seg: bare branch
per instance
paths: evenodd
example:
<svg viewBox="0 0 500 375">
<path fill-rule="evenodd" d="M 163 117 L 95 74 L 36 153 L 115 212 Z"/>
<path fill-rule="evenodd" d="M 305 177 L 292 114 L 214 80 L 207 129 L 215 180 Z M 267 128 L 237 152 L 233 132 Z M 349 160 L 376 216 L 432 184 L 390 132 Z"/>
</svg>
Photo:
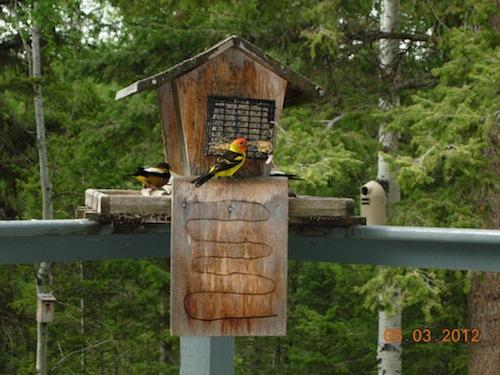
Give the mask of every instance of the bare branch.
<svg viewBox="0 0 500 375">
<path fill-rule="evenodd" d="M 103 345 L 103 344 L 114 341 L 114 339 L 109 339 L 105 340 L 81 349 L 75 350 L 69 353 L 63 357 L 51 368 L 50 372 L 52 372 L 57 368 L 66 360 L 71 356 L 75 354 L 93 349 Z"/>
<path fill-rule="evenodd" d="M 332 119 L 326 120 L 320 120 L 320 122 L 325 124 L 327 129 L 330 129 L 337 123 L 347 115 L 347 113 L 343 113 L 339 115 Z"/>
<path fill-rule="evenodd" d="M 425 159 L 435 147 L 435 145 L 432 145 L 425 153 L 415 160 L 416 164 L 420 165 L 421 167 Z"/>
</svg>

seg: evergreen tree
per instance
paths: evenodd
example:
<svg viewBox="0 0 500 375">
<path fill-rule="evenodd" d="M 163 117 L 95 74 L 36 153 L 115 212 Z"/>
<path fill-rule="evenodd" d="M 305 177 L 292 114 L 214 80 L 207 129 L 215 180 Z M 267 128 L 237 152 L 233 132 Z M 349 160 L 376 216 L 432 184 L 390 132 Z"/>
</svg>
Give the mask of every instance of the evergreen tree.
<svg viewBox="0 0 500 375">
<path fill-rule="evenodd" d="M 122 177 L 138 165 L 157 163 L 163 156 L 158 110 L 154 92 L 115 103 L 114 92 L 131 82 L 165 69 L 232 34 L 239 34 L 325 87 L 328 95 L 319 103 L 286 109 L 279 125 L 276 161 L 281 169 L 301 175 L 305 180 L 292 183 L 298 194 L 357 197 L 359 186 L 375 175 L 378 123 L 387 122 L 390 130 L 401 133 L 401 153 L 387 160 L 399 167 L 403 201 L 396 209 L 392 224 L 432 226 L 487 227 L 499 193 L 493 160 L 498 146 L 498 35 L 491 26 L 496 3 L 486 0 L 447 1 L 402 3 L 401 32 L 414 39 L 405 39 L 396 83 L 401 95 L 401 107 L 389 112 L 378 111 L 378 99 L 387 88 L 378 75 L 375 44 L 382 37 L 395 37 L 377 34 L 378 23 L 371 0 L 359 0 L 346 2 L 302 0 L 258 1 L 92 1 L 40 1 L 43 13 L 44 95 L 49 98 L 45 107 L 54 192 L 54 211 L 57 218 L 73 218 L 75 208 L 82 204 L 85 188 L 138 188 L 135 183 Z M 78 263 L 55 264 L 54 292 L 58 297 L 48 367 L 54 373 L 174 373 L 178 372 L 179 339 L 169 336 L 167 323 L 169 274 L 165 261 L 140 261 L 86 262 L 83 281 Z M 289 270 L 289 324 L 286 338 L 238 338 L 237 373 L 313 373 L 317 374 L 375 372 L 376 319 L 372 297 L 381 285 L 372 267 L 291 262 Z M 31 80 L 27 78 L 29 58 L 23 54 L 23 41 L 29 40 L 27 17 L 33 1 L 21 1 L 15 18 L 11 3 L 0 2 L 0 145 L 0 219 L 40 218 L 41 214 L 32 102 Z M 466 298 L 470 282 L 463 272 L 386 269 L 388 277 L 395 271 L 401 285 L 408 285 L 408 304 L 403 315 L 405 337 L 423 324 L 435 329 L 467 325 Z M 33 266 L 1 266 L 0 275 L 0 348 L 0 373 L 32 374 L 35 349 Z M 467 366 L 467 346 L 404 343 L 403 371 L 410 373 L 465 373 Z M 84 302 L 85 335 L 80 334 L 81 298 Z"/>
</svg>

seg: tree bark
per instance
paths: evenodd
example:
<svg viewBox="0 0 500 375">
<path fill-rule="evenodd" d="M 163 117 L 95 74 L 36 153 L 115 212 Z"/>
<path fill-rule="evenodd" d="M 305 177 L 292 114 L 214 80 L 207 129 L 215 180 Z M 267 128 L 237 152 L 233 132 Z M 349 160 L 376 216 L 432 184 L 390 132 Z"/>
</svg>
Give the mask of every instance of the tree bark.
<svg viewBox="0 0 500 375">
<path fill-rule="evenodd" d="M 475 273 L 472 278 L 472 289 L 468 299 L 469 311 L 469 329 L 480 329 L 479 343 L 470 345 L 469 375 L 495 375 L 499 373 L 500 359 L 500 273 Z"/>
<path fill-rule="evenodd" d="M 387 337 L 386 332 L 400 332 L 401 328 L 401 313 L 399 309 L 394 313 L 390 313 L 386 311 L 379 311 L 379 325 L 377 353 L 378 374 L 384 375 L 395 374 L 401 374 L 401 361 L 402 347 L 401 343 L 396 339 L 396 335 L 392 335 L 393 340 L 387 341 Z"/>
<path fill-rule="evenodd" d="M 52 196 L 52 187 L 50 181 L 47 154 L 46 135 L 43 108 L 42 87 L 40 82 L 41 76 L 41 62 L 40 43 L 41 31 L 39 27 L 33 26 L 31 30 L 32 40 L 33 71 L 32 76 L 34 80 L 34 102 L 37 137 L 37 145 L 39 157 L 40 173 L 40 180 L 42 191 L 43 213 L 42 217 L 45 219 L 53 219 Z"/>
<path fill-rule="evenodd" d="M 480 334 L 479 343 L 470 345 L 469 371 L 469 375 L 487 375 L 498 374 L 498 369 L 500 365 L 500 273 L 474 273 L 472 277 L 472 288 L 468 298 L 469 328 L 471 329 L 475 328 L 480 330 Z M 490 216 L 491 220 L 491 227 L 496 228 L 500 228 L 500 199 L 495 192 L 491 192 L 486 198 L 488 204 L 491 208 Z M 491 171 L 497 175 L 500 173 L 500 157 L 493 145 L 490 151 L 491 163 Z"/>
<path fill-rule="evenodd" d="M 379 62 L 382 79 L 386 80 L 390 89 L 385 97 L 380 98 L 379 104 L 382 109 L 388 109 L 392 107 L 399 106 L 400 102 L 399 97 L 396 92 L 394 83 L 398 68 L 396 61 L 399 51 L 399 40 L 387 39 L 381 39 L 380 43 Z M 398 29 L 399 25 L 400 5 L 398 0 L 383 0 L 381 5 L 380 26 L 381 33 L 393 33 Z M 378 179 L 386 180 L 389 186 L 388 199 L 389 208 L 392 203 L 400 202 L 400 189 L 397 183 L 395 174 L 390 169 L 382 154 L 379 154 L 378 161 Z M 386 131 L 384 125 L 381 125 L 379 131 L 379 141 L 382 145 L 383 151 L 397 151 L 397 135 Z"/>
<path fill-rule="evenodd" d="M 395 375 L 401 373 L 401 359 L 402 349 L 401 344 L 394 341 L 387 342 L 385 332 L 390 331 L 401 331 L 401 303 L 399 294 L 392 298 L 394 302 L 392 311 L 383 310 L 379 311 L 379 324 L 377 356 L 378 370 L 378 375 Z M 380 45 L 379 60 L 381 76 L 387 82 L 390 89 L 385 97 L 380 98 L 379 103 L 380 107 L 385 110 L 399 105 L 399 98 L 394 87 L 395 78 L 398 70 L 396 61 L 399 51 L 399 40 L 391 39 L 380 39 Z M 389 214 L 391 205 L 400 201 L 400 189 L 396 181 L 396 174 L 390 168 L 382 153 L 378 154 L 378 170 L 377 179 L 387 181 L 388 190 L 387 213 Z M 381 0 L 380 29 L 381 33 L 390 34 L 396 32 L 399 26 L 400 8 L 399 0 Z M 379 141 L 384 152 L 397 151 L 398 135 L 385 130 L 384 123 L 379 127 Z"/>
</svg>

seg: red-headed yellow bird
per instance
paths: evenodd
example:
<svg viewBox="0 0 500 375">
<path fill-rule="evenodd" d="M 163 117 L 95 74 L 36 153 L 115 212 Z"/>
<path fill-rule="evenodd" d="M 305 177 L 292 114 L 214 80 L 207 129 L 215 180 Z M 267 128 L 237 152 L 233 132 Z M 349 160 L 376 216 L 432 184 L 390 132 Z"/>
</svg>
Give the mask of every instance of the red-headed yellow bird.
<svg viewBox="0 0 500 375">
<path fill-rule="evenodd" d="M 144 185 L 144 187 L 153 189 L 160 188 L 166 184 L 167 184 L 170 178 L 170 165 L 167 163 L 160 163 L 155 167 L 137 167 L 136 172 L 132 174 L 136 179 Z"/>
<path fill-rule="evenodd" d="M 191 181 L 197 187 L 199 187 L 210 179 L 215 176 L 222 177 L 227 177 L 231 176 L 239 170 L 245 162 L 246 154 L 248 148 L 246 138 L 241 137 L 234 140 L 230 145 L 228 150 L 223 153 L 223 154 L 209 170 L 207 173 Z"/>
</svg>

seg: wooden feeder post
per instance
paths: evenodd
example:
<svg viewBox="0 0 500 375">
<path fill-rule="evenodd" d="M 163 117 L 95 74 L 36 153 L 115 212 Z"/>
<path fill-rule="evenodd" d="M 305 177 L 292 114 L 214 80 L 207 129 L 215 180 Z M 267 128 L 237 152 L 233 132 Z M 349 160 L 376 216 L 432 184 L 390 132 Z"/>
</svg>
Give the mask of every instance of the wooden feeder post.
<svg viewBox="0 0 500 375">
<path fill-rule="evenodd" d="M 230 181 L 213 181 L 202 188 L 196 188 L 190 183 L 191 177 L 174 179 L 172 234 L 171 330 L 174 335 L 191 336 L 231 336 L 284 335 L 286 331 L 286 281 L 287 277 L 288 191 L 287 181 L 283 178 L 255 178 Z"/>
<path fill-rule="evenodd" d="M 288 179 L 281 177 L 264 177 L 269 174 L 265 161 L 275 144 L 277 126 L 284 104 L 299 103 L 323 94 L 318 86 L 272 58 L 250 43 L 234 35 L 204 52 L 154 76 L 141 80 L 118 92 L 117 99 L 151 88 L 156 88 L 158 94 L 166 159 L 170 164 L 173 172 L 184 177 L 175 177 L 173 184 L 171 253 L 171 334 L 182 336 L 221 336 L 286 335 L 287 250 L 288 222 Z M 213 179 L 199 188 L 190 183 L 194 176 L 205 173 L 236 137 L 244 137 L 250 142 L 246 162 L 237 175 L 240 179 Z"/>
</svg>

